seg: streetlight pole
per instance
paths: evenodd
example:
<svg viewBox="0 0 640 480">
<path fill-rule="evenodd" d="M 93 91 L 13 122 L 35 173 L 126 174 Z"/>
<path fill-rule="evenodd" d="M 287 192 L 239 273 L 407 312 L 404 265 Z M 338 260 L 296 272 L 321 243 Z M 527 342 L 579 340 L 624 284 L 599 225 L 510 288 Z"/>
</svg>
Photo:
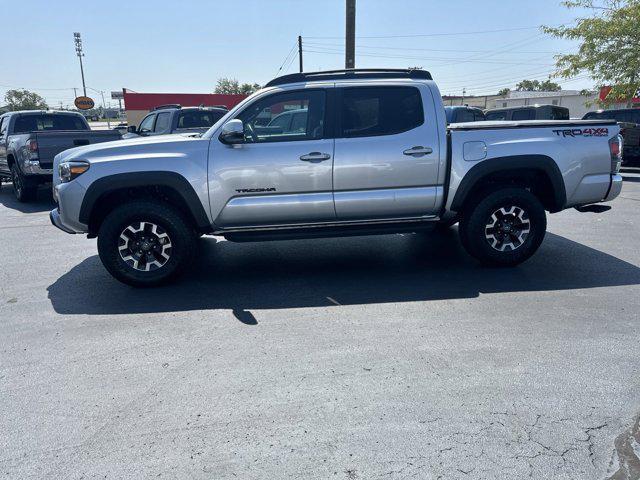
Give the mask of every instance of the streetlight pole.
<svg viewBox="0 0 640 480">
<path fill-rule="evenodd" d="M 81 72 L 84 96 L 86 97 L 87 95 L 84 75 L 82 59 L 84 55 L 82 45 L 82 41 L 81 36 L 79 32 L 74 32 L 74 39 L 76 52 L 79 59 Z"/>
<path fill-rule="evenodd" d="M 107 118 L 108 128 L 109 130 L 110 128 L 110 120 L 106 112 L 106 105 L 104 97 L 104 91 L 100 90 L 92 89 L 94 88 L 89 87 L 89 89 L 97 93 L 100 93 L 101 95 L 102 100 L 103 112 L 104 113 L 106 118 Z"/>
<path fill-rule="evenodd" d="M 346 15 L 345 38 L 345 69 L 351 69 L 355 68 L 355 27 L 356 5 L 356 0 L 346 0 Z"/>
</svg>

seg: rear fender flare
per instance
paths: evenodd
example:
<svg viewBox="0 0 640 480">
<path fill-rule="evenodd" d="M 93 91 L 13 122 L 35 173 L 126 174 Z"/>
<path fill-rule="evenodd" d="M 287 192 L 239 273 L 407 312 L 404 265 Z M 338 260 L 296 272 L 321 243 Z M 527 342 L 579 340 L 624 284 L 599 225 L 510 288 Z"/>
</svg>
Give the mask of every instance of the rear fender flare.
<svg viewBox="0 0 640 480">
<path fill-rule="evenodd" d="M 562 175 L 555 161 L 550 157 L 543 155 L 522 155 L 515 156 L 498 157 L 483 161 L 467 172 L 457 189 L 450 208 L 454 211 L 460 211 L 469 195 L 480 182 L 489 175 L 506 170 L 537 170 L 543 172 L 549 180 L 553 188 L 552 213 L 563 209 L 566 203 L 566 190 Z"/>
</svg>

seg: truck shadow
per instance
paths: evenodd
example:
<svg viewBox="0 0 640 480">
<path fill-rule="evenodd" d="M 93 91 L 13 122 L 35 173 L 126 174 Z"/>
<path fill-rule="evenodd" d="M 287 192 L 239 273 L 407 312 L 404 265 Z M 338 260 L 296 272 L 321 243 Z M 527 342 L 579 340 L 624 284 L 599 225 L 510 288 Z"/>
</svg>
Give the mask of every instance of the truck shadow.
<svg viewBox="0 0 640 480">
<path fill-rule="evenodd" d="M 248 324 L 256 324 L 251 309 L 277 309 L 473 298 L 490 293 L 563 290 L 640 284 L 640 268 L 607 254 L 553 234 L 548 234 L 539 252 L 525 264 L 511 269 L 482 268 L 462 250 L 453 230 L 441 235 L 400 235 L 242 244 L 204 239 L 198 263 L 179 282 L 155 289 L 135 289 L 121 284 L 108 275 L 97 256 L 87 258 L 48 287 L 48 296 L 56 312 L 63 314 L 92 314 L 109 315 L 219 309 L 231 310 L 239 321 Z"/>
<path fill-rule="evenodd" d="M 51 185 L 49 184 L 39 187 L 36 200 L 28 203 L 20 203 L 15 197 L 13 192 L 11 183 L 4 183 L 4 181 L 0 187 L 0 204 L 8 208 L 19 211 L 22 213 L 32 213 L 48 211 L 56 207 L 52 195 Z"/>
</svg>

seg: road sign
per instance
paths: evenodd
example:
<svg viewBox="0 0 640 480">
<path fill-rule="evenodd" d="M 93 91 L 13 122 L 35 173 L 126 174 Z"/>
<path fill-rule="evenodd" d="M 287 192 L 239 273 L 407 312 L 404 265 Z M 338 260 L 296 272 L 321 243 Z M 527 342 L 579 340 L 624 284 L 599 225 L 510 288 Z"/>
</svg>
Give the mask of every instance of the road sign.
<svg viewBox="0 0 640 480">
<path fill-rule="evenodd" d="M 111 98 L 115 100 L 118 99 L 116 100 L 124 99 L 124 95 L 123 91 L 111 91 Z"/>
<path fill-rule="evenodd" d="M 80 96 L 75 99 L 74 103 L 77 108 L 81 110 L 88 110 L 94 108 L 95 104 L 93 100 L 89 97 L 84 96 Z"/>
</svg>

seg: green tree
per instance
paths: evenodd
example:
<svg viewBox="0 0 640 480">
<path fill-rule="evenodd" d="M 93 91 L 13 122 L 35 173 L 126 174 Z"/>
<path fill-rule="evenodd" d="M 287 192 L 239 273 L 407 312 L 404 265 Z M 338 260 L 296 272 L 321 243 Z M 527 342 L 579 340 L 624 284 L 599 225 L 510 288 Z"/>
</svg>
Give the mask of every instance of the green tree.
<svg viewBox="0 0 640 480">
<path fill-rule="evenodd" d="M 224 78 L 220 78 L 217 82 L 214 93 L 221 94 L 243 94 L 248 95 L 260 89 L 262 87 L 256 83 L 252 84 L 246 83 L 240 84 L 237 79 Z"/>
<path fill-rule="evenodd" d="M 559 84 L 555 83 L 550 80 L 541 81 L 537 80 L 523 80 L 517 84 L 516 89 L 518 91 L 560 91 L 561 87 Z"/>
<path fill-rule="evenodd" d="M 43 97 L 36 93 L 23 89 L 7 90 L 4 98 L 7 105 L 11 111 L 24 110 L 34 110 L 49 109 Z"/>
<path fill-rule="evenodd" d="M 551 92 L 561 91 L 562 89 L 560 85 L 548 79 L 541 82 L 540 83 L 540 91 L 544 91 Z"/>
<path fill-rule="evenodd" d="M 504 97 L 508 96 L 511 91 L 511 89 L 507 88 L 502 88 L 498 93 L 499 96 L 503 96 Z"/>
<path fill-rule="evenodd" d="M 573 26 L 550 27 L 545 25 L 542 30 L 558 38 L 580 41 L 580 46 L 576 53 L 556 55 L 557 76 L 570 78 L 586 72 L 600 85 L 613 87 L 607 99 L 607 103 L 625 101 L 631 106 L 631 99 L 638 94 L 640 87 L 640 16 L 640 0 L 601 0 L 597 3 L 592 0 L 571 0 L 562 2 L 568 8 L 585 8 L 594 11 L 593 16 L 585 18 L 578 18 Z"/>
</svg>

